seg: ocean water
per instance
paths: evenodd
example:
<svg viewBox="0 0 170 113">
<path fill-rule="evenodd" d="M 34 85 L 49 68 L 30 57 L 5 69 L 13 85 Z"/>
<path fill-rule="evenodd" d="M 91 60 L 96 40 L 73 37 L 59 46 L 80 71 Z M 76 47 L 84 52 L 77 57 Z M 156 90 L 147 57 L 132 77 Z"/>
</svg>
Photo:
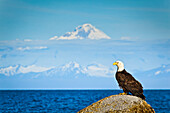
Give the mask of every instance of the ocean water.
<svg viewBox="0 0 170 113">
<path fill-rule="evenodd" d="M 97 101 L 103 98 L 108 96 L 117 94 L 123 92 L 120 90 L 0 90 L 0 112 L 28 112 L 43 112 L 70 113 L 75 113 L 80 110 Z M 146 101 L 153 107 L 156 112 L 157 113 L 169 113 L 170 111 L 170 90 L 144 90 L 144 94 L 146 97 Z"/>
</svg>

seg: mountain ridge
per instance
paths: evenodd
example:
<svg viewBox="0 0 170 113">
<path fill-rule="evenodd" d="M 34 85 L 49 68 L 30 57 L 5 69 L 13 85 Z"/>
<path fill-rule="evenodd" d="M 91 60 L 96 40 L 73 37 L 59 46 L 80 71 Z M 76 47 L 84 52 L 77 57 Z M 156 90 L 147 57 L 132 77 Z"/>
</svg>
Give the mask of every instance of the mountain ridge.
<svg viewBox="0 0 170 113">
<path fill-rule="evenodd" d="M 50 40 L 66 40 L 81 39 L 79 40 L 86 39 L 96 40 L 103 39 L 112 39 L 103 32 L 91 25 L 92 24 L 87 23 L 86 24 L 80 25 L 73 30 L 75 31 L 65 33 L 65 34 L 59 37 L 57 36 L 55 36 L 49 39 Z"/>
<path fill-rule="evenodd" d="M 17 65 L 16 65 L 5 67 L 0 68 L 0 75 L 9 76 L 26 75 L 26 74 L 30 75 L 34 75 L 37 77 L 42 75 L 47 76 L 54 76 L 56 75 L 62 77 L 67 76 L 69 75 L 74 77 L 85 76 L 105 77 L 114 77 L 116 70 L 115 70 L 111 67 L 103 66 L 105 65 L 94 63 L 96 64 L 89 64 L 86 66 L 81 65 L 78 63 L 74 61 L 71 61 L 71 62 L 61 65 L 54 67 L 44 67 L 33 65 L 24 66 L 19 64 Z M 166 76 L 170 75 L 170 64 L 166 65 L 163 65 L 157 68 L 152 69 L 147 71 L 141 72 L 139 71 L 134 73 L 133 75 L 136 76 L 140 77 L 144 75 L 146 75 L 149 77 L 155 77 Z"/>
<path fill-rule="evenodd" d="M 103 65 L 99 64 L 92 64 L 85 66 L 83 66 L 76 62 L 72 61 L 73 62 L 66 63 L 66 64 L 54 67 L 42 67 L 34 65 L 23 66 L 21 65 L 7 66 L 9 67 L 0 68 L 0 74 L 3 75 L 8 76 L 12 76 L 22 74 L 26 74 L 33 73 L 33 74 L 41 76 L 41 75 L 48 76 L 52 76 L 56 75 L 61 76 L 69 75 L 73 75 L 78 76 L 76 75 L 93 76 L 101 76 L 97 71 L 102 72 L 103 76 L 102 74 L 103 77 L 112 77 L 110 73 L 113 73 L 113 71 L 109 68 Z M 93 68 L 90 67 L 93 65 Z"/>
</svg>

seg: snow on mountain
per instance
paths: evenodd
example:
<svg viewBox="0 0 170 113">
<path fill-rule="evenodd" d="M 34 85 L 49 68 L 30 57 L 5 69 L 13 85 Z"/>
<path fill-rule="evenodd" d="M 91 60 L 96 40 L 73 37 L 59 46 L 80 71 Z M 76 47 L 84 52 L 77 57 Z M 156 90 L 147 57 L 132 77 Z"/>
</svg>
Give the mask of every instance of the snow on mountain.
<svg viewBox="0 0 170 113">
<path fill-rule="evenodd" d="M 64 65 L 58 66 L 47 71 L 43 73 L 43 75 L 48 76 L 60 76 L 64 77 L 65 76 L 70 77 L 74 77 L 82 75 L 85 75 L 86 74 L 85 67 L 84 67 L 79 64 L 75 62 L 69 62 L 69 63 Z"/>
<path fill-rule="evenodd" d="M 82 66 L 81 66 L 76 62 L 71 62 L 65 65 L 60 67 L 61 70 L 63 71 L 67 71 L 67 72 L 71 71 L 75 71 L 76 74 L 82 73 L 86 73 L 86 69 Z"/>
<path fill-rule="evenodd" d="M 10 66 L 5 68 L 1 68 L 0 70 L 0 74 L 2 74 L 7 76 L 14 75 L 18 73 L 18 70 L 20 66 L 18 65 L 14 66 Z"/>
<path fill-rule="evenodd" d="M 76 28 L 74 31 L 65 33 L 65 34 L 59 37 L 57 36 L 55 36 L 49 39 L 50 40 L 65 40 L 80 39 L 90 39 L 94 40 L 105 39 L 112 39 L 103 32 L 97 29 L 93 26 L 90 24 L 84 24 L 82 25 L 81 25 L 77 27 Z"/>
<path fill-rule="evenodd" d="M 20 65 L 5 67 L 7 68 L 0 68 L 0 74 L 4 75 L 9 76 L 20 74 L 22 74 L 35 73 L 33 74 L 37 77 L 42 75 L 49 76 L 71 77 L 88 76 L 108 77 L 113 77 L 113 69 L 111 69 L 107 67 L 100 64 L 91 64 L 87 66 L 82 66 L 76 62 L 70 62 L 67 64 L 55 67 L 51 67 L 49 68 L 32 65 L 30 66 L 25 66 L 25 67 Z"/>
<path fill-rule="evenodd" d="M 21 65 L 14 65 L 16 66 L 11 66 L 4 68 L 0 68 L 0 74 L 7 75 L 5 76 L 10 76 L 19 74 L 23 74 L 32 72 L 37 73 L 49 70 L 50 69 L 54 67 L 46 68 L 47 67 L 42 67 L 33 65 L 27 66 L 25 67 Z"/>
<path fill-rule="evenodd" d="M 44 75 L 49 76 L 54 76 L 56 75 L 61 76 L 65 76 L 70 77 L 72 76 L 77 77 L 81 76 L 81 77 L 85 76 L 89 76 L 104 77 L 113 77 L 113 69 L 111 69 L 107 67 L 100 64 L 91 64 L 87 66 L 83 66 L 79 64 L 76 62 L 70 62 L 70 63 L 60 66 L 57 67 L 50 70 L 47 71 L 49 72 L 45 72 L 46 74 Z"/>
<path fill-rule="evenodd" d="M 43 75 L 47 77 L 48 76 L 67 77 L 65 78 L 74 77 L 72 78 L 81 77 L 79 76 L 84 77 L 89 76 L 94 77 L 92 76 L 99 77 L 114 77 L 116 70 L 100 64 L 92 64 L 85 66 L 83 66 L 79 64 L 76 62 L 70 62 L 64 65 L 53 67 L 43 67 L 34 65 L 26 66 L 18 65 L 1 68 L 0 69 L 0 75 L 11 76 L 17 75 L 19 74 L 23 75 L 27 74 L 32 75 L 36 77 L 40 76 L 44 76 Z M 142 72 L 137 72 L 133 75 L 143 76 L 144 75 L 150 77 L 159 77 L 166 76 L 170 75 L 170 65 L 162 65 L 161 67 L 146 71 Z"/>
</svg>

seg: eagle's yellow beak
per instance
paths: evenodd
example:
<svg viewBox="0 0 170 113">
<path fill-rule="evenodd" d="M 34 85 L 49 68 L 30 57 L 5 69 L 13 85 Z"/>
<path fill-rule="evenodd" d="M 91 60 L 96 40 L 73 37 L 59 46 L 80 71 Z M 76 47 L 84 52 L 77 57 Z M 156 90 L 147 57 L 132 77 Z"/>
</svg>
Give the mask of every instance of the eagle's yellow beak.
<svg viewBox="0 0 170 113">
<path fill-rule="evenodd" d="M 113 65 L 117 65 L 117 62 L 114 62 Z"/>
</svg>

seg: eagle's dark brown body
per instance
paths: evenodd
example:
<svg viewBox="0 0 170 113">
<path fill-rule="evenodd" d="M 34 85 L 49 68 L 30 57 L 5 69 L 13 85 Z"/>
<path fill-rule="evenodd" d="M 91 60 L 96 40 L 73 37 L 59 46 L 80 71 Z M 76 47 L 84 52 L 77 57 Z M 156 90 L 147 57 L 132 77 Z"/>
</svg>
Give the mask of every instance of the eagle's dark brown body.
<svg viewBox="0 0 170 113">
<path fill-rule="evenodd" d="M 117 80 L 120 87 L 121 88 L 122 88 L 125 93 L 126 93 L 130 92 L 132 95 L 137 96 L 145 100 L 145 96 L 143 94 L 143 88 L 141 84 L 129 73 L 124 69 L 124 70 L 120 72 L 116 72 L 116 80 Z"/>
</svg>

